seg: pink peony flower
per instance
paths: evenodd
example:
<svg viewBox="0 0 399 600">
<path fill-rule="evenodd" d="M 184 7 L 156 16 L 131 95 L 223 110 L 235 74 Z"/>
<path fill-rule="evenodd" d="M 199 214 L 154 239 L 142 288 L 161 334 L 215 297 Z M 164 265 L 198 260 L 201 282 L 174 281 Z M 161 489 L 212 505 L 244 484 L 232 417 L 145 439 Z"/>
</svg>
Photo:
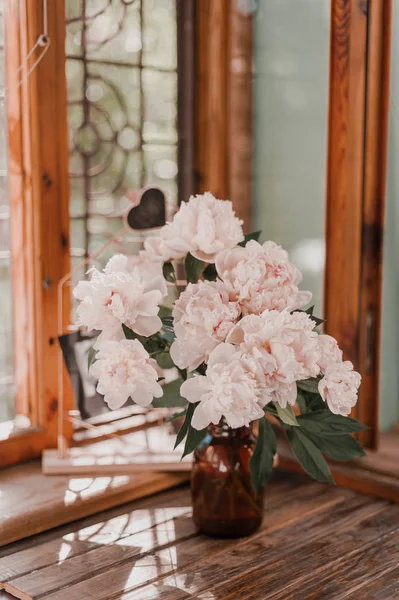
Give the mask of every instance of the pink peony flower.
<svg viewBox="0 0 399 600">
<path fill-rule="evenodd" d="M 100 346 L 94 363 L 91 368 L 91 374 L 98 379 L 97 391 L 104 396 L 105 401 L 111 409 L 119 409 L 130 397 L 138 404 L 144 407 L 149 405 L 155 397 L 161 397 L 163 393 L 161 386 L 157 383 L 158 375 L 155 361 L 151 359 L 142 344 L 137 340 L 111 341 L 103 342 Z"/>
<path fill-rule="evenodd" d="M 206 262 L 215 262 L 216 255 L 223 250 L 232 248 L 244 239 L 242 228 L 242 221 L 236 217 L 230 201 L 218 200 L 211 193 L 207 192 L 202 195 L 192 196 L 188 203 L 182 202 L 179 210 L 175 215 L 172 221 L 167 223 L 161 230 L 159 236 L 147 238 L 144 244 L 144 249 L 140 254 L 143 260 L 167 262 L 174 259 L 182 258 L 190 253 L 195 257 Z"/>
<path fill-rule="evenodd" d="M 235 428 L 248 425 L 252 421 L 263 417 L 264 398 L 258 388 L 257 382 L 252 372 L 246 369 L 239 349 L 230 344 L 222 343 L 210 355 L 206 376 L 195 376 L 182 384 L 180 392 L 182 396 L 192 403 L 201 402 L 195 410 L 191 424 L 194 428 L 201 430 L 211 423 L 217 424 L 224 416 L 229 426 Z"/>
<path fill-rule="evenodd" d="M 242 308 L 243 314 L 261 314 L 265 309 L 281 311 L 285 309 L 294 310 L 303 306 L 311 300 L 311 292 L 299 292 L 298 285 L 302 279 L 300 271 L 289 262 L 287 252 L 273 242 L 266 242 L 262 245 L 251 239 L 244 248 L 238 247 L 221 252 L 216 259 L 216 268 L 219 276 L 228 287 L 231 300 L 238 301 Z"/>
<path fill-rule="evenodd" d="M 227 337 L 227 342 L 239 345 L 243 357 L 257 362 L 263 379 L 257 376 L 259 385 L 271 394 L 271 399 L 279 404 L 284 408 L 289 404 L 294 404 L 296 400 L 296 381 L 317 376 L 320 370 L 318 365 L 319 355 L 317 340 L 318 334 L 313 330 L 316 323 L 304 312 L 272 311 L 266 310 L 260 315 L 248 315 L 238 322 Z"/>
<path fill-rule="evenodd" d="M 174 324 L 176 339 L 172 345 L 170 351 L 172 359 L 178 367 L 192 370 L 208 359 L 209 355 L 219 343 L 224 342 L 228 333 L 233 327 L 240 315 L 240 308 L 238 304 L 230 301 L 226 289 L 222 282 L 200 282 L 196 284 L 189 284 L 176 302 L 173 310 Z"/>
<path fill-rule="evenodd" d="M 98 330 L 102 332 L 97 341 L 96 346 L 106 339 L 123 339 L 122 323 L 126 325 L 138 334 L 144 336 L 149 336 L 160 330 L 162 323 L 158 316 L 159 304 L 167 293 L 165 281 L 161 276 L 148 279 L 142 275 L 138 266 L 128 270 L 126 257 L 119 255 L 112 258 L 102 273 L 95 268 L 90 269 L 91 279 L 87 281 L 80 281 L 74 289 L 74 296 L 81 301 L 77 310 L 77 325 L 85 327 L 89 330 Z"/>
<path fill-rule="evenodd" d="M 352 408 L 357 404 L 358 389 L 361 382 L 361 378 L 360 374 L 353 370 L 353 364 L 349 361 L 339 362 L 327 366 L 324 372 L 324 376 L 320 381 L 318 385 L 319 392 L 322 398 L 327 404 L 332 413 L 345 416 L 349 415 Z"/>
<path fill-rule="evenodd" d="M 325 372 L 328 366 L 334 363 L 340 363 L 343 359 L 343 355 L 342 351 L 339 347 L 337 341 L 331 336 L 324 334 L 318 336 L 318 346 L 320 355 L 318 362 L 320 368 L 323 373 Z"/>
</svg>

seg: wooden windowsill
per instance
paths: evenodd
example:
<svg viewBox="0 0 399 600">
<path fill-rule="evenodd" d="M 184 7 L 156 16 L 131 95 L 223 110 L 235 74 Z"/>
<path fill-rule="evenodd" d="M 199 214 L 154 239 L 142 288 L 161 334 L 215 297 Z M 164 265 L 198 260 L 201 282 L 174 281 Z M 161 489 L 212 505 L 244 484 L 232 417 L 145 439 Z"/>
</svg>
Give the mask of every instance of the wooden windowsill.
<svg viewBox="0 0 399 600">
<path fill-rule="evenodd" d="M 40 460 L 30 462 L 6 469 L 0 472 L 0 546 L 101 511 L 109 508 L 180 484 L 188 479 L 188 473 L 160 473 L 156 472 L 127 475 L 91 477 L 47 476 L 42 474 Z"/>
<path fill-rule="evenodd" d="M 342 462 L 328 461 L 335 482 L 339 485 L 399 503 L 399 468 L 398 464 L 399 442 L 399 432 L 388 432 L 380 435 L 379 451 L 367 450 L 367 456 L 350 462 Z M 280 468 L 302 472 L 302 468 L 293 453 L 286 439 L 279 436 L 278 452 Z"/>
</svg>

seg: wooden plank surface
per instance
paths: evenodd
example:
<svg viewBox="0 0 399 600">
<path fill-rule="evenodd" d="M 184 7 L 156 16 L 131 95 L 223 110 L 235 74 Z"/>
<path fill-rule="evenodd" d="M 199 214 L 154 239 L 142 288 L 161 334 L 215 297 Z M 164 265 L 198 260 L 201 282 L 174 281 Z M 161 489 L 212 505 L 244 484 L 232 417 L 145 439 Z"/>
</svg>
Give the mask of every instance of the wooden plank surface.
<svg viewBox="0 0 399 600">
<path fill-rule="evenodd" d="M 267 489 L 264 521 L 259 531 L 251 537 L 234 540 L 210 538 L 198 534 L 191 519 L 190 494 L 187 487 L 167 492 L 102 513 L 11 545 L 0 550 L 0 581 L 6 591 L 23 600 L 174 600 L 193 598 L 204 600 L 337 600 L 343 598 L 359 598 L 370 600 L 396 599 L 399 552 L 399 507 L 388 502 L 310 481 L 302 476 L 277 474 Z"/>
<path fill-rule="evenodd" d="M 174 486 L 187 480 L 187 473 L 146 473 L 127 475 L 92 477 L 46 476 L 42 474 L 40 462 L 35 461 L 8 469 L 0 473 L 0 546 L 97 512 Z M 47 510 L 43 510 L 44 505 Z"/>
</svg>

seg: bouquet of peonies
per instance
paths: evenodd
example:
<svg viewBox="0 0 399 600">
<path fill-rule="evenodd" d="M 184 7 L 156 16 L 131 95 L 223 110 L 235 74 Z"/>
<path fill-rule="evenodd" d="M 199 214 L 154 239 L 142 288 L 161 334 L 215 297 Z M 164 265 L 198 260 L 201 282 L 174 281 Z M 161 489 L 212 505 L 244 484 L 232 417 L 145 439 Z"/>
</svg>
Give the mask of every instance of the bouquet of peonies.
<svg viewBox="0 0 399 600">
<path fill-rule="evenodd" d="M 119 408 L 130 398 L 140 406 L 187 407 L 173 416 L 186 417 L 176 439 L 176 446 L 185 439 L 184 455 L 193 451 L 205 437 L 208 425 L 224 418 L 230 427 L 237 428 L 259 420 L 259 434 L 250 465 L 254 488 L 260 490 L 271 474 L 276 446 L 275 435 L 267 412 L 285 429 L 293 450 L 307 472 L 320 481 L 332 481 L 323 453 L 336 460 L 348 460 L 362 456 L 364 452 L 351 434 L 364 429 L 363 425 L 348 416 L 356 403 L 360 379 L 351 362 L 345 361 L 335 339 L 317 331 L 322 321 L 313 315 L 313 307 L 304 309 L 310 303 L 311 293 L 298 290 L 303 275 L 289 261 L 287 252 L 273 242 L 258 243 L 260 232 L 244 236 L 241 222 L 235 215 L 230 201 L 217 200 L 209 193 L 191 198 L 159 232 L 159 236 L 147 238 L 138 261 L 119 255 L 113 257 L 102 272 L 93 267 L 89 272 L 90 279 L 78 283 L 73 293 L 80 302 L 77 311 L 79 325 L 100 332 L 90 357 L 91 372 L 98 381 L 97 389 L 111 409 Z M 175 266 L 184 262 L 187 285 L 182 287 L 176 277 Z M 176 367 L 180 377 L 166 384 L 161 370 Z M 166 309 L 167 281 L 171 290 L 176 290 L 173 309 Z"/>
</svg>

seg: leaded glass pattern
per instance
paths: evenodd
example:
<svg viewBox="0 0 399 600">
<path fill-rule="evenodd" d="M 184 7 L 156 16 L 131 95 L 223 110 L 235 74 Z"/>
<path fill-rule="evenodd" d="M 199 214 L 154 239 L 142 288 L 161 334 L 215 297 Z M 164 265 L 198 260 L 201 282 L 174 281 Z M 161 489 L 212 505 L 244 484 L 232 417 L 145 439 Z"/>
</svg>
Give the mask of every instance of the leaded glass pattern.
<svg viewBox="0 0 399 600">
<path fill-rule="evenodd" d="M 12 292 L 10 242 L 10 214 L 9 195 L 7 181 L 8 164 L 7 153 L 6 116 L 6 103 L 0 98 L 0 296 L 1 300 L 0 321 L 0 422 L 13 419 L 15 412 L 13 353 L 12 306 Z M 5 88 L 4 13 L 4 1 L 0 0 L 0 89 Z"/>
<path fill-rule="evenodd" d="M 70 186 L 71 250 L 73 265 L 93 253 L 122 227 L 121 215 L 126 205 L 124 195 L 127 189 L 137 190 L 146 185 L 159 185 L 168 195 L 168 201 L 177 202 L 177 44 L 175 0 L 66 0 L 67 33 L 66 40 L 70 151 Z"/>
</svg>

